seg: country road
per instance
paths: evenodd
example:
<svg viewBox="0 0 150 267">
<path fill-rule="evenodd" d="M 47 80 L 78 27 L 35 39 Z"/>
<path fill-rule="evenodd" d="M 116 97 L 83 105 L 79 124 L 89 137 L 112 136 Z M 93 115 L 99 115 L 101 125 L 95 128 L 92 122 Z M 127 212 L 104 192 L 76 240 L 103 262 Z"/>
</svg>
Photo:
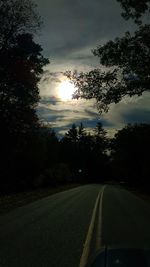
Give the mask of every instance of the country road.
<svg viewBox="0 0 150 267">
<path fill-rule="evenodd" d="M 110 247 L 150 248 L 150 205 L 127 191 L 115 186 L 87 185 L 65 191 L 16 209 L 0 217 L 0 266 L 5 267 L 49 267 L 82 267 L 89 256 L 98 249 L 105 246 Z"/>
</svg>

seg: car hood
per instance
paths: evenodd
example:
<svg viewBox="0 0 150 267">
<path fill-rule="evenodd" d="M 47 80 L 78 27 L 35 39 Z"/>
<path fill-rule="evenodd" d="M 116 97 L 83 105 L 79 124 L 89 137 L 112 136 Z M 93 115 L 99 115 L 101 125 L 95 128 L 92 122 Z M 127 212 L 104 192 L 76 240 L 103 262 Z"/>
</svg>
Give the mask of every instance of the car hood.
<svg viewBox="0 0 150 267">
<path fill-rule="evenodd" d="M 125 248 L 104 248 L 98 252 L 94 258 L 88 266 L 91 267 L 150 267 L 150 249 L 143 249 Z"/>
</svg>

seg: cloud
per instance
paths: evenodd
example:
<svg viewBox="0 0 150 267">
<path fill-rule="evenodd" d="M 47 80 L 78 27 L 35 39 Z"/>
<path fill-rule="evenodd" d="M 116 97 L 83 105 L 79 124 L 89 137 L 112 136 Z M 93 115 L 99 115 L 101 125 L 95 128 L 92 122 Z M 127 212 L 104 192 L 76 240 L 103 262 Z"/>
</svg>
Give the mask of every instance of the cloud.
<svg viewBox="0 0 150 267">
<path fill-rule="evenodd" d="M 52 72 L 47 69 L 48 70 L 45 70 L 43 74 L 39 83 L 40 96 L 43 98 L 46 97 L 51 97 L 52 100 L 56 99 L 56 102 L 58 97 L 56 88 L 57 88 L 61 81 L 63 76 L 61 72 Z"/>
<path fill-rule="evenodd" d="M 55 102 L 55 104 L 51 103 L 48 98 L 47 101 L 46 98 L 40 102 L 38 109 L 38 114 L 42 121 L 44 121 L 52 126 L 59 135 L 67 131 L 71 126 L 74 122 L 77 126 L 78 125 L 82 122 L 88 131 L 92 131 L 90 130 L 96 127 L 97 122 L 101 121 L 104 127 L 108 128 L 112 128 L 116 126 L 116 121 L 115 123 L 111 121 L 107 118 L 100 116 L 95 106 L 95 104 L 94 100 L 73 100 L 65 102 L 59 101 L 60 102 Z"/>
<path fill-rule="evenodd" d="M 150 93 L 145 93 L 140 97 L 127 97 L 123 99 L 120 103 L 111 105 L 109 112 L 105 113 L 100 116 L 96 107 L 94 100 L 73 100 L 64 102 L 60 99 L 58 95 L 57 88 L 60 83 L 64 77 L 61 72 L 53 73 L 47 70 L 44 74 L 40 84 L 41 100 L 38 109 L 38 114 L 41 120 L 51 124 L 57 132 L 61 133 L 69 129 L 73 123 L 80 124 L 78 123 L 83 122 L 88 129 L 95 127 L 96 123 L 100 120 L 105 128 L 109 132 L 109 136 L 110 135 L 114 134 L 116 129 L 121 129 L 124 125 L 128 123 L 143 122 L 150 122 L 149 118 L 150 112 Z"/>
<path fill-rule="evenodd" d="M 124 119 L 126 123 L 150 123 L 150 110 L 148 111 L 149 110 L 144 110 L 144 107 L 143 110 L 139 110 L 136 108 L 133 110 L 131 110 L 126 113 L 128 114 L 124 114 Z"/>
<path fill-rule="evenodd" d="M 57 88 L 64 77 L 62 73 L 67 70 L 72 70 L 76 69 L 80 71 L 87 71 L 99 66 L 99 62 L 98 58 L 92 55 L 91 50 L 100 44 L 104 44 L 105 42 L 118 36 L 122 36 L 126 30 L 134 31 L 135 27 L 131 21 L 125 21 L 121 16 L 121 11 L 120 4 L 115 0 L 59 0 L 44 0 L 44 2 L 40 0 L 36 0 L 41 15 L 44 21 L 44 27 L 41 35 L 36 38 L 36 41 L 41 44 L 44 50 L 44 55 L 48 57 L 51 63 L 45 67 L 44 74 L 39 84 L 41 99 L 38 109 L 39 116 L 43 121 L 51 123 L 55 128 L 57 132 L 61 133 L 65 131 L 70 127 L 72 123 L 80 123 L 82 120 L 89 130 L 100 120 L 111 135 L 118 129 L 122 128 L 127 122 L 134 122 L 149 121 L 150 102 L 150 98 L 149 94 L 145 94 L 141 97 L 125 98 L 118 104 L 111 105 L 109 112 L 100 116 L 94 104 L 94 101 L 86 101 L 82 100 L 66 102 L 62 102 L 59 97 Z"/>
<path fill-rule="evenodd" d="M 131 105 L 128 105 L 131 107 L 127 109 L 126 112 L 123 112 L 122 116 L 126 124 L 127 123 L 150 123 L 150 93 L 146 92 L 140 97 L 135 97 Z"/>
<path fill-rule="evenodd" d="M 76 51 L 80 51 L 88 46 L 93 48 L 97 45 L 101 43 L 102 44 L 106 41 L 124 33 L 128 29 L 133 29 L 133 23 L 125 21 L 121 16 L 121 10 L 120 5 L 117 1 L 107 0 L 81 0 L 68 0 L 59 0 L 55 1 L 51 0 L 44 0 L 44 5 L 41 0 L 36 0 L 39 8 L 39 11 L 44 21 L 44 27 L 42 30 L 42 34 L 37 39 L 42 45 L 44 49 L 44 53 L 49 57 L 55 60 L 63 58 L 64 62 L 72 54 Z"/>
<path fill-rule="evenodd" d="M 150 93 L 146 92 L 140 97 L 136 97 L 128 98 L 123 99 L 120 103 L 112 105 L 108 113 L 104 114 L 103 113 L 103 118 L 109 122 L 111 122 L 115 127 L 113 128 L 119 129 L 123 127 L 124 127 L 125 124 L 130 123 L 141 123 L 143 122 L 150 123 Z"/>
</svg>

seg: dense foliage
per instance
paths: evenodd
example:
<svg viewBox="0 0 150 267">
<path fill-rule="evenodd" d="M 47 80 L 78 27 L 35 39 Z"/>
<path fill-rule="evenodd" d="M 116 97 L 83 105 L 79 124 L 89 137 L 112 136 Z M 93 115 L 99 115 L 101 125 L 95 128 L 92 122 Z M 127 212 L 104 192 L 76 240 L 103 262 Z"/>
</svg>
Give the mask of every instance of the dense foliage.
<svg viewBox="0 0 150 267">
<path fill-rule="evenodd" d="M 74 123 L 71 129 L 67 132 L 60 142 L 61 146 L 61 156 L 64 160 L 70 167 L 72 171 L 75 175 L 75 179 L 80 176 L 80 181 L 83 182 L 103 181 L 108 174 L 107 171 L 108 158 L 106 153 L 107 147 L 107 140 L 106 133 L 102 126 L 99 122 L 94 130 L 94 134 L 87 133 L 87 132 L 82 123 L 78 126 L 78 129 Z"/>
<path fill-rule="evenodd" d="M 111 157 L 113 164 L 114 170 L 119 179 L 121 178 L 130 184 L 135 186 L 137 185 L 144 188 L 148 191 L 150 190 L 149 186 L 150 168 L 149 169 L 150 162 L 149 158 L 150 142 L 149 135 L 150 137 L 150 124 L 135 124 L 133 125 L 129 124 L 117 132 L 111 142 Z"/>
<path fill-rule="evenodd" d="M 75 98 L 83 98 L 88 99 L 95 98 L 100 112 L 104 111 L 108 111 L 109 105 L 112 103 L 118 103 L 123 97 L 128 96 L 140 95 L 144 92 L 150 90 L 149 83 L 150 85 L 150 25 L 143 22 L 139 19 L 142 17 L 144 22 L 144 15 L 146 11 L 150 13 L 150 1 L 118 0 L 121 4 L 124 10 L 124 16 L 126 19 L 133 18 L 138 25 L 138 27 L 135 33 L 126 32 L 122 38 L 116 38 L 113 42 L 112 40 L 103 45 L 99 45 L 96 49 L 93 50 L 93 54 L 99 58 L 101 65 L 99 69 L 95 69 L 89 72 L 84 73 L 72 72 L 74 73 L 68 72 L 66 74 L 75 85 L 78 88 L 74 95 Z"/>
<path fill-rule="evenodd" d="M 40 17 L 36 12 L 34 3 L 29 0 L 13 0 L 9 1 L 5 1 L 0 1 L 0 81 L 0 143 L 2 159 L 1 162 L 1 187 L 7 187 L 8 183 L 11 188 L 17 179 L 18 184 L 24 183 L 24 179 L 30 171 L 33 159 L 32 161 L 29 160 L 30 156 L 27 155 L 27 149 L 33 154 L 31 147 L 35 145 L 36 141 L 39 137 L 37 134 L 40 124 L 35 110 L 39 100 L 39 95 L 38 82 L 43 71 L 43 66 L 49 62 L 42 55 L 42 49 L 40 45 L 35 43 L 33 39 L 33 35 L 37 30 L 41 23 Z M 23 166 L 25 171 L 20 179 L 20 171 Z"/>
<path fill-rule="evenodd" d="M 135 23 L 140 24 L 141 24 L 141 18 L 143 14 L 143 13 L 148 12 L 150 11 L 150 1 L 148 0 L 144 0 L 140 1 L 136 0 L 117 0 L 121 5 L 123 9 L 122 16 L 127 20 L 131 18 L 132 19 L 134 19 Z"/>
<path fill-rule="evenodd" d="M 15 45 L 18 35 L 26 33 L 30 33 L 30 34 L 34 33 L 38 31 L 40 27 L 42 22 L 40 16 L 37 11 L 36 6 L 36 4 L 31 0 L 0 0 L 0 52 L 9 48 Z"/>
</svg>

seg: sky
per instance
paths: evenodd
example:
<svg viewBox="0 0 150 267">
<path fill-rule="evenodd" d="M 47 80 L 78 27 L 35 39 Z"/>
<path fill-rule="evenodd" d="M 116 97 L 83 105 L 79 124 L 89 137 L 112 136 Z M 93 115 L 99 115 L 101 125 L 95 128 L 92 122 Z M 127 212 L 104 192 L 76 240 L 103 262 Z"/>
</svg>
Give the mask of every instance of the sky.
<svg viewBox="0 0 150 267">
<path fill-rule="evenodd" d="M 139 97 L 127 98 L 123 99 L 120 103 L 111 105 L 108 113 L 99 114 L 95 104 L 95 100 L 64 100 L 60 95 L 61 87 L 65 80 L 63 72 L 69 70 L 87 71 L 100 66 L 98 58 L 93 56 L 91 50 L 102 44 L 119 36 L 123 36 L 126 30 L 134 31 L 136 27 L 132 21 L 125 21 L 121 16 L 121 11 L 120 4 L 115 0 L 42 0 L 35 0 L 38 6 L 38 10 L 44 22 L 41 32 L 36 38 L 37 42 L 41 44 L 43 49 L 43 53 L 51 62 L 45 67 L 44 72 L 39 85 L 41 99 L 38 108 L 38 114 L 41 120 L 45 123 L 49 123 L 61 137 L 71 126 L 74 122 L 77 126 L 82 122 L 89 131 L 96 126 L 97 122 L 101 121 L 109 135 L 113 135 L 117 130 L 122 128 L 125 124 L 130 123 L 141 122 L 150 123 L 150 93 L 145 93 Z"/>
</svg>

